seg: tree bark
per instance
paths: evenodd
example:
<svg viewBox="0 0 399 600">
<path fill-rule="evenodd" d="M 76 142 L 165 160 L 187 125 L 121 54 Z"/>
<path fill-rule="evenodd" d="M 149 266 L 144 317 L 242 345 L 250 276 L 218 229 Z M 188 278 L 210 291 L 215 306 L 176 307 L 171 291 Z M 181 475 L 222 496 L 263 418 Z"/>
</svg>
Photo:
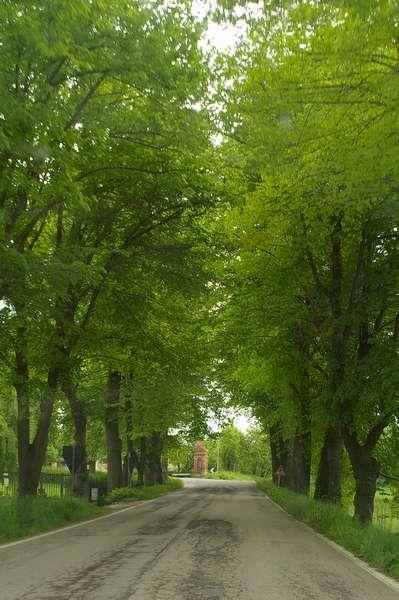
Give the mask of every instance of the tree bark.
<svg viewBox="0 0 399 600">
<path fill-rule="evenodd" d="M 311 461 L 311 431 L 310 414 L 309 377 L 307 365 L 303 367 L 302 380 L 300 387 L 293 386 L 296 399 L 299 406 L 300 416 L 300 427 L 295 434 L 291 443 L 289 462 L 288 478 L 287 482 L 290 488 L 297 493 L 308 494 L 310 485 Z M 305 362 L 309 352 L 309 345 L 300 331 L 297 343 Z"/>
<path fill-rule="evenodd" d="M 342 321 L 342 293 L 343 277 L 342 254 L 342 216 L 337 216 L 334 221 L 331 237 L 331 282 L 329 298 L 332 318 L 330 349 L 328 362 L 329 388 L 329 404 L 326 409 L 331 412 L 330 425 L 326 433 L 321 453 L 315 492 L 315 498 L 338 504 L 341 500 L 343 444 L 342 432 L 336 418 L 342 415 L 342 406 L 339 397 L 339 391 L 345 375 L 345 365 L 346 343 L 349 332 L 344 326 Z"/>
<path fill-rule="evenodd" d="M 22 327 L 17 330 L 17 336 L 15 354 L 15 371 L 16 375 L 14 383 L 17 399 L 17 434 L 18 456 L 19 469 L 18 480 L 18 491 L 19 495 L 36 494 L 37 486 L 31 479 L 31 460 L 30 437 L 30 409 L 29 386 L 29 373 L 26 355 L 26 346 L 25 331 Z"/>
<path fill-rule="evenodd" d="M 291 448 L 288 460 L 287 471 L 287 484 L 290 489 L 297 493 L 305 494 L 309 494 L 310 479 L 311 461 L 310 432 L 303 433 L 299 432 L 294 437 L 292 441 Z"/>
<path fill-rule="evenodd" d="M 122 471 L 122 461 L 121 456 L 122 446 L 119 434 L 119 405 L 121 376 L 119 372 L 109 371 L 106 394 L 105 419 L 105 426 L 107 453 L 107 489 L 110 493 L 114 488 L 121 487 L 123 482 Z"/>
<path fill-rule="evenodd" d="M 272 462 L 273 482 L 277 485 L 279 482 L 276 473 L 277 469 L 282 466 L 287 474 L 288 468 L 288 443 L 284 440 L 280 424 L 276 424 L 270 427 L 269 432 L 271 455 Z M 280 481 L 280 485 L 284 486 L 286 482 L 284 477 Z"/>
<path fill-rule="evenodd" d="M 147 452 L 144 473 L 144 485 L 149 485 L 164 484 L 164 475 L 162 465 L 162 450 L 163 446 L 161 434 L 158 432 L 153 432 L 149 441 L 150 442 Z"/>
<path fill-rule="evenodd" d="M 89 476 L 87 468 L 87 416 L 84 404 L 79 397 L 77 393 L 76 386 L 70 381 L 63 385 L 63 391 L 68 400 L 74 424 L 74 443 L 81 448 L 82 460 L 77 467 L 73 482 L 73 491 L 75 495 L 83 497 L 88 497 L 89 491 Z"/>
<path fill-rule="evenodd" d="M 145 465 L 147 454 L 147 439 L 145 436 L 141 436 L 140 441 L 140 455 L 138 463 L 138 485 L 143 487 L 144 483 L 144 477 Z"/>
<path fill-rule="evenodd" d="M 380 465 L 378 461 L 372 454 L 375 444 L 367 444 L 362 445 L 358 442 L 357 437 L 355 432 L 345 431 L 345 444 L 350 458 L 355 480 L 354 518 L 363 524 L 367 524 L 372 522 L 374 510 L 374 501 L 376 490 L 377 480 L 380 470 Z"/>
<path fill-rule="evenodd" d="M 326 431 L 319 464 L 314 497 L 318 499 L 334 503 L 340 503 L 341 499 L 342 468 L 343 450 L 343 439 L 340 429 L 337 425 L 336 427 L 331 427 Z"/>
<path fill-rule="evenodd" d="M 132 410 L 132 404 L 131 399 L 127 396 L 125 403 L 125 408 L 124 412 L 125 418 L 126 442 L 126 452 L 123 463 L 123 484 L 127 486 L 131 485 L 131 479 L 134 467 L 138 468 L 138 461 L 132 438 L 133 427 Z"/>
<path fill-rule="evenodd" d="M 16 391 L 18 416 L 17 426 L 19 471 L 18 478 L 18 496 L 36 495 L 47 447 L 50 424 L 58 384 L 59 372 L 57 368 L 49 368 L 47 380 L 47 388 L 41 401 L 39 409 L 39 418 L 34 439 L 30 443 L 30 407 L 29 384 L 29 372 L 26 354 L 26 346 L 25 331 L 22 327 L 18 329 L 17 336 L 17 343 L 15 352 L 16 374 L 14 385 Z"/>
</svg>

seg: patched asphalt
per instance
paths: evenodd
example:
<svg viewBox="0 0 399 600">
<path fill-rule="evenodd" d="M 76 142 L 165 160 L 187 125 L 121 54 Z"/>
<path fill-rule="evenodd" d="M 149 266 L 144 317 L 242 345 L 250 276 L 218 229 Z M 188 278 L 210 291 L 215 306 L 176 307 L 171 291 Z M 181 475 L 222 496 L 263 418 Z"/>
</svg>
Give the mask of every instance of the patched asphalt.
<svg viewBox="0 0 399 600">
<path fill-rule="evenodd" d="M 185 489 L 104 519 L 96 521 L 11 547 L 0 547 L 0 600 L 317 600 L 399 600 L 399 593 L 366 571 L 274 505 L 253 484 L 246 482 L 187 479 Z"/>
</svg>

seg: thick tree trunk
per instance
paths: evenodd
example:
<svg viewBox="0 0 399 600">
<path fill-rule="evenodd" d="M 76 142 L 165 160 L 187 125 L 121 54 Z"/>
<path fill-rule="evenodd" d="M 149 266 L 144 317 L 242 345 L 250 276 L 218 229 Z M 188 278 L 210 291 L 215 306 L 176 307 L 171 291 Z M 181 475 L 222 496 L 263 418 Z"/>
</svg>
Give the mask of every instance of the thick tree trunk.
<svg viewBox="0 0 399 600">
<path fill-rule="evenodd" d="M 334 221 L 334 225 L 331 237 L 331 281 L 329 298 L 330 302 L 332 319 L 328 365 L 329 400 L 327 409 L 330 413 L 330 420 L 331 424 L 326 432 L 324 442 L 321 453 L 315 491 L 315 498 L 338 504 L 341 500 L 343 446 L 342 432 L 337 420 L 342 416 L 342 403 L 339 393 L 345 374 L 346 347 L 349 331 L 343 323 L 342 312 L 342 293 L 343 277 L 342 254 L 342 216 L 337 216 Z"/>
<path fill-rule="evenodd" d="M 87 468 L 87 417 L 84 404 L 78 396 L 75 385 L 71 382 L 63 384 L 63 390 L 68 400 L 74 424 L 74 442 L 81 450 L 82 460 L 77 467 L 73 484 L 73 491 L 75 495 L 83 497 L 88 497 L 89 491 L 89 476 Z"/>
<path fill-rule="evenodd" d="M 129 437 L 126 441 L 127 446 L 127 450 L 123 462 L 123 485 L 130 486 L 133 472 L 136 467 L 138 470 L 138 464 L 137 455 L 134 449 L 133 441 Z"/>
<path fill-rule="evenodd" d="M 290 488 L 297 493 L 308 494 L 310 485 L 311 459 L 311 433 L 310 410 L 310 383 L 309 372 L 310 350 L 310 339 L 307 330 L 303 327 L 299 325 L 293 328 L 292 335 L 293 340 L 300 356 L 300 380 L 291 384 L 294 395 L 295 402 L 297 403 L 299 414 L 299 421 L 297 430 L 290 444 L 290 452 L 287 477 L 287 483 Z"/>
<path fill-rule="evenodd" d="M 310 450 L 310 433 L 297 433 L 293 439 L 287 467 L 287 486 L 297 493 L 308 494 L 309 490 L 310 482 L 311 456 Z"/>
<path fill-rule="evenodd" d="M 372 448 L 365 445 L 359 444 L 355 433 L 345 432 L 345 443 L 351 463 L 355 479 L 356 485 L 354 504 L 354 517 L 363 524 L 367 524 L 372 522 L 374 510 L 374 500 L 376 491 L 377 479 L 379 475 L 380 467 L 379 463 L 372 453 Z"/>
<path fill-rule="evenodd" d="M 54 368 L 49 370 L 47 382 L 47 388 L 40 404 L 38 423 L 34 439 L 30 443 L 30 402 L 28 386 L 29 380 L 29 375 L 26 357 L 23 346 L 19 345 L 16 351 L 16 371 L 17 377 L 14 385 L 16 390 L 18 415 L 17 431 L 18 441 L 18 461 L 19 465 L 18 486 L 18 496 L 36 495 L 39 483 L 41 471 L 45 460 L 51 419 L 58 382 L 59 371 Z"/>
<path fill-rule="evenodd" d="M 339 427 L 331 427 L 326 432 L 323 446 L 321 452 L 314 497 L 318 499 L 334 503 L 340 503 L 341 499 L 342 468 L 343 450 L 343 438 Z"/>
<path fill-rule="evenodd" d="M 148 449 L 145 463 L 144 476 L 144 485 L 155 485 L 164 483 L 164 477 L 162 465 L 162 450 L 163 446 L 161 434 L 155 431 L 149 440 L 150 444 Z"/>
<path fill-rule="evenodd" d="M 121 456 L 122 446 L 119 434 L 119 403 L 121 376 L 119 372 L 109 371 L 106 395 L 105 418 L 106 446 L 107 448 L 107 486 L 108 492 L 112 491 L 114 488 L 121 487 L 123 481 L 122 472 L 122 461 Z"/>
<path fill-rule="evenodd" d="M 144 476 L 145 466 L 147 455 L 147 439 L 145 436 L 141 436 L 140 441 L 140 455 L 138 463 L 138 485 L 143 487 L 144 483 Z"/>
<path fill-rule="evenodd" d="M 19 495 L 35 494 L 37 490 L 38 481 L 32 480 L 31 467 L 30 426 L 30 417 L 29 376 L 28 367 L 26 355 L 25 332 L 21 327 L 17 332 L 17 345 L 15 353 L 15 360 L 16 376 L 14 384 L 17 398 L 17 433 L 18 455 L 19 470 L 18 481 L 18 491 Z"/>
<path fill-rule="evenodd" d="M 283 437 L 280 424 L 277 424 L 270 427 L 269 432 L 272 466 L 272 472 L 273 482 L 278 485 L 279 481 L 276 472 L 281 465 L 287 474 L 288 468 L 288 458 L 289 454 L 288 449 L 288 445 Z M 285 478 L 280 478 L 280 485 L 285 485 Z"/>
<path fill-rule="evenodd" d="M 125 402 L 125 408 L 124 412 L 125 418 L 126 442 L 126 452 L 123 463 L 123 484 L 127 486 L 131 485 L 131 479 L 134 468 L 138 468 L 138 462 L 132 438 L 133 429 L 132 404 L 130 398 L 127 398 Z"/>
<path fill-rule="evenodd" d="M 288 460 L 287 483 L 288 487 L 297 493 L 305 494 L 309 494 L 311 465 L 311 438 L 310 415 L 309 388 L 309 379 L 307 369 L 304 367 L 302 384 L 299 389 L 293 386 L 300 413 L 300 427 L 295 434 L 290 444 L 290 451 Z M 305 361 L 308 351 L 308 346 L 301 336 L 297 342 Z"/>
</svg>

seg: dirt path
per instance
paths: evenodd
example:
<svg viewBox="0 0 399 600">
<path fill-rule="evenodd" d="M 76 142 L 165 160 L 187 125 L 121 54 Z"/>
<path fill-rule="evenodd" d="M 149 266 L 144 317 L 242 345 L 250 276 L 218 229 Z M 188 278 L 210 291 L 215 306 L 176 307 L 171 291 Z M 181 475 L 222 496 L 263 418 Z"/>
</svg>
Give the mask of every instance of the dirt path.
<svg viewBox="0 0 399 600">
<path fill-rule="evenodd" d="M 398 600 L 399 593 L 371 575 L 273 505 L 251 483 L 195 480 L 188 480 L 184 490 L 105 519 L 11 547 L 0 549 L 0 600 L 314 600 Z"/>
</svg>

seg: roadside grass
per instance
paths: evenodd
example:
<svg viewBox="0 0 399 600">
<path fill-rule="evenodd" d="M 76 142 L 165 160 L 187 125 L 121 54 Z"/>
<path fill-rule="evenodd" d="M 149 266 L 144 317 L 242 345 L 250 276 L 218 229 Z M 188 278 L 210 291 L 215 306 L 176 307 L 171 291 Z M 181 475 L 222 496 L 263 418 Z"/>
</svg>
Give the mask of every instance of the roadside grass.
<svg viewBox="0 0 399 600">
<path fill-rule="evenodd" d="M 54 528 L 63 526 L 71 522 L 88 519 L 99 514 L 101 509 L 85 501 L 75 498 L 50 498 L 37 496 L 20 498 L 12 497 L 0 497 L 0 543 L 12 541 L 22 537 L 44 532 Z"/>
<path fill-rule="evenodd" d="M 399 498 L 389 493 L 385 492 L 381 496 L 381 492 L 377 492 L 375 499 L 374 524 L 385 530 L 399 534 Z"/>
<path fill-rule="evenodd" d="M 314 500 L 306 496 L 299 495 L 284 488 L 278 488 L 270 481 L 257 479 L 258 487 L 283 508 L 297 519 L 309 525 L 322 534 L 331 539 L 371 565 L 399 580 L 399 533 L 385 530 L 375 525 L 362 526 L 357 522 L 344 510 L 331 504 Z"/>
<path fill-rule="evenodd" d="M 233 480 L 250 481 L 255 481 L 256 477 L 254 475 L 250 475 L 238 472 L 226 471 L 221 471 L 217 472 L 209 473 L 206 478 L 209 479 Z"/>
<path fill-rule="evenodd" d="M 106 496 L 104 500 L 105 504 L 110 504 L 116 502 L 129 502 L 139 500 L 149 500 L 173 491 L 180 490 L 184 485 L 180 479 L 169 478 L 166 483 L 157 485 L 140 487 L 138 486 L 116 488 Z"/>
</svg>

